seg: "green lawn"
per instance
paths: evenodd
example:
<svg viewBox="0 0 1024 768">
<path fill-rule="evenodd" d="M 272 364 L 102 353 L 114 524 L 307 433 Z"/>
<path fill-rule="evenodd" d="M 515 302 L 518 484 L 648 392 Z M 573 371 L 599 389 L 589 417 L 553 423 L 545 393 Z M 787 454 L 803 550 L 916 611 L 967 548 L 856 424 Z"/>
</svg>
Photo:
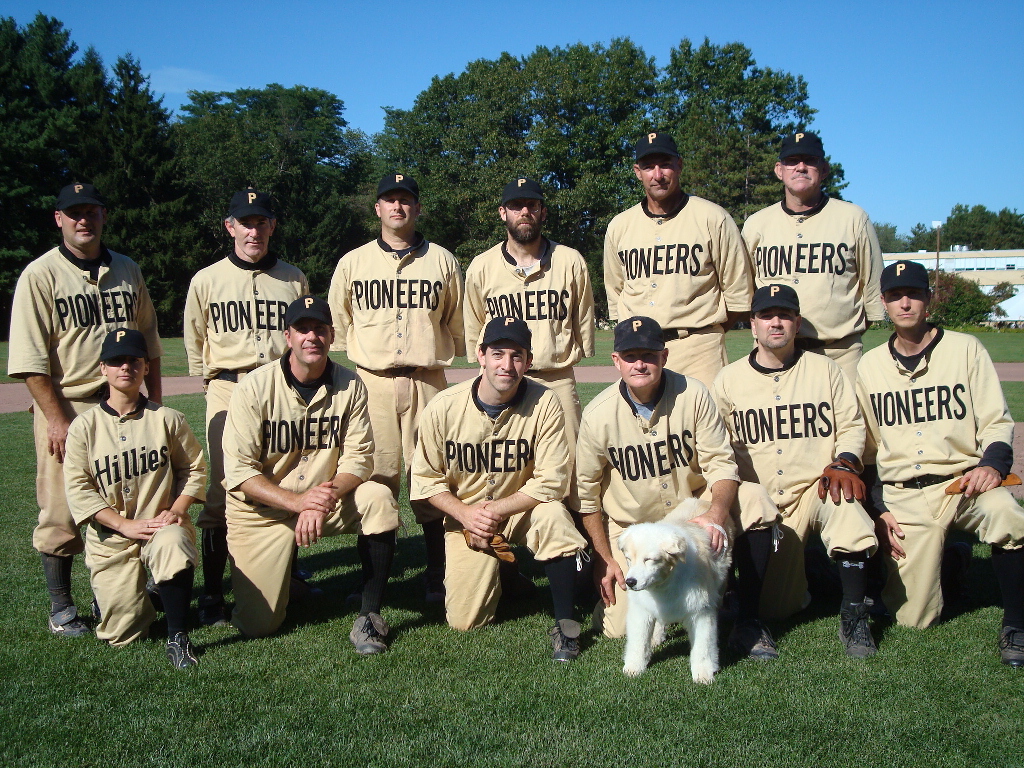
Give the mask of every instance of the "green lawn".
<svg viewBox="0 0 1024 768">
<path fill-rule="evenodd" d="M 1024 362 L 1024 334 L 1011 332 L 981 331 L 974 333 L 987 348 L 995 362 Z M 161 364 L 163 376 L 188 376 L 188 369 L 182 338 L 163 338 L 164 354 Z M 727 352 L 731 362 L 750 351 L 752 342 L 750 330 L 733 330 L 726 335 Z M 596 353 L 594 357 L 584 359 L 579 365 L 609 365 L 613 340 L 611 331 L 598 331 L 596 338 Z M 865 336 L 865 350 L 885 342 L 891 332 L 882 330 L 870 330 Z M 2 370 L 6 373 L 7 342 L 0 342 L 0 357 L 4 366 Z M 351 365 L 344 353 L 333 353 L 332 357 L 345 364 Z M 471 367 L 465 358 L 460 358 L 455 361 L 454 367 L 464 368 Z M 4 375 L 0 381 L 9 382 L 16 381 Z"/>
<path fill-rule="evenodd" d="M 303 554 L 325 594 L 316 603 L 294 606 L 282 631 L 273 638 L 242 643 L 231 629 L 199 629 L 192 635 L 204 652 L 199 668 L 182 674 L 169 668 L 160 642 L 141 642 L 117 652 L 90 638 L 71 640 L 50 637 L 45 628 L 46 597 L 37 556 L 29 545 L 34 516 L 31 428 L 28 414 L 0 415 L 1 544 L 6 554 L 0 617 L 0 675 L 5 693 L 0 708 L 0 766 L 383 766 L 612 766 L 833 766 L 859 761 L 884 766 L 1020 766 L 1024 742 L 1019 703 L 1024 671 L 1001 666 L 994 646 L 1000 617 L 987 548 L 975 545 L 971 574 L 973 601 L 964 612 L 925 632 L 889 627 L 878 630 L 879 655 L 865 662 L 850 661 L 839 651 L 833 605 L 815 607 L 775 630 L 783 658 L 770 664 L 724 656 L 724 668 L 709 689 L 690 683 L 685 636 L 674 632 L 643 677 L 632 681 L 621 674 L 622 642 L 585 635 L 583 656 L 568 666 L 549 660 L 547 595 L 505 611 L 500 624 L 464 635 L 447 629 L 440 609 L 422 604 L 423 545 L 407 509 L 385 614 L 394 627 L 391 652 L 379 657 L 357 658 L 347 638 L 354 616 L 343 599 L 357 584 L 354 536 L 329 539 Z M 201 435 L 204 414 L 201 395 L 168 398 Z M 86 569 L 75 565 L 75 592 L 81 606 L 89 605 Z M 523 569 L 543 583 L 542 570 L 524 556 Z M 582 385 L 585 402 L 605 385 Z"/>
</svg>

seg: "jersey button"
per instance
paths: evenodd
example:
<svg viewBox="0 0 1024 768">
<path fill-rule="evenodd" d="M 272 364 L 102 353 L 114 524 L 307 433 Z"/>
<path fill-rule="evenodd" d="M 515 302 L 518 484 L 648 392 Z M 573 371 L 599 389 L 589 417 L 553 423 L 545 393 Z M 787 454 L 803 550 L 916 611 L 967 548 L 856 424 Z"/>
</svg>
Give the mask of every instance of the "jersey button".
<svg viewBox="0 0 1024 768">
<path fill-rule="evenodd" d="M 304 476 L 300 475 L 299 478 L 299 480 L 304 480 Z"/>
<path fill-rule="evenodd" d="M 656 283 L 652 283 L 651 286 L 653 288 L 657 288 L 657 284 Z"/>
<path fill-rule="evenodd" d="M 784 490 L 779 490 L 778 493 L 780 496 L 783 495 L 784 495 Z"/>
<path fill-rule="evenodd" d="M 783 451 L 781 450 L 783 449 L 777 449 L 777 454 L 781 455 Z"/>
<path fill-rule="evenodd" d="M 260 353 L 259 356 L 260 358 L 264 358 L 264 354 L 262 353 Z"/>
<path fill-rule="evenodd" d="M 397 320 L 401 320 L 402 319 L 402 315 L 400 314 L 397 315 Z"/>
<path fill-rule="evenodd" d="M 493 496 L 492 496 L 489 495 L 484 498 L 488 501 L 493 500 Z"/>
<path fill-rule="evenodd" d="M 777 474 L 781 476 L 782 474 L 783 476 L 783 469 L 782 471 L 781 469 L 777 471 Z"/>
<path fill-rule="evenodd" d="M 308 461 L 308 456 L 303 456 L 302 459 L 302 461 Z"/>
<path fill-rule="evenodd" d="M 662 483 L 661 485 L 662 489 L 667 489 L 668 486 L 667 483 Z"/>
<path fill-rule="evenodd" d="M 402 349 L 401 351 L 400 349 L 395 352 L 399 355 L 402 354 Z"/>
<path fill-rule="evenodd" d="M 490 485 L 494 485 L 496 481 L 495 480 L 494 478 L 490 478 L 489 477 L 488 482 Z"/>
<path fill-rule="evenodd" d="M 672 506 L 672 502 L 670 501 L 666 501 L 665 504 L 666 506 L 670 507 Z"/>
<path fill-rule="evenodd" d="M 656 437 L 658 433 L 657 432 L 656 430 L 652 430 L 651 433 L 651 435 Z"/>
<path fill-rule="evenodd" d="M 649 302 L 649 306 L 654 306 L 654 302 L 652 301 L 653 302 Z"/>
<path fill-rule="evenodd" d="M 258 335 L 254 338 L 258 341 L 262 340 L 260 339 L 262 338 Z"/>
<path fill-rule="evenodd" d="M 794 283 L 797 284 L 799 283 L 799 279 L 794 279 Z"/>
<path fill-rule="evenodd" d="M 254 289 L 254 295 L 259 295 L 259 293 L 258 289 Z"/>
<path fill-rule="evenodd" d="M 781 379 L 780 378 L 779 376 L 775 376 L 774 379 L 775 382 L 777 382 Z"/>
<path fill-rule="evenodd" d="M 916 470 L 920 470 L 922 465 L 918 464 L 914 466 Z"/>
<path fill-rule="evenodd" d="M 918 455 L 923 455 L 923 450 L 918 450 Z"/>
<path fill-rule="evenodd" d="M 797 238 L 803 238 L 803 233 L 797 233 Z"/>
<path fill-rule="evenodd" d="M 921 434 L 919 431 L 917 434 L 918 438 L 919 436 L 920 438 Z"/>
<path fill-rule="evenodd" d="M 126 436 L 121 436 L 121 441 L 126 441 Z"/>
<path fill-rule="evenodd" d="M 396 334 L 398 338 L 402 338 L 403 334 L 400 332 L 399 332 Z"/>
<path fill-rule="evenodd" d="M 781 396 L 777 395 L 775 397 L 776 401 L 781 400 Z"/>
</svg>

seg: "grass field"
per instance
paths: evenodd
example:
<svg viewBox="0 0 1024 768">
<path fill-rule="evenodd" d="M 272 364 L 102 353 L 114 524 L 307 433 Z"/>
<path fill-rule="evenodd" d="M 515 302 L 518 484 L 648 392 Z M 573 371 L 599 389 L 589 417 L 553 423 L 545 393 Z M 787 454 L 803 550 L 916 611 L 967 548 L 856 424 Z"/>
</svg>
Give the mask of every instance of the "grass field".
<svg viewBox="0 0 1024 768">
<path fill-rule="evenodd" d="M 974 333 L 987 348 L 994 362 L 1024 362 L 1024 334 L 1011 332 L 979 331 Z M 183 343 L 180 337 L 162 339 L 165 351 L 161 363 L 163 376 L 188 376 L 188 368 Z M 752 339 L 749 330 L 734 330 L 726 335 L 727 352 L 731 362 L 751 350 Z M 579 365 L 609 365 L 612 346 L 612 331 L 598 331 L 596 337 L 596 353 L 594 357 L 584 359 Z M 891 332 L 884 330 L 871 330 L 866 333 L 864 339 L 865 351 L 885 342 Z M 3 363 L 3 369 L 6 373 L 7 342 L 0 342 L 0 357 Z M 453 366 L 459 368 L 472 367 L 465 358 L 458 358 Z M 345 353 L 335 353 L 331 356 L 342 363 L 350 364 Z M 0 381 L 10 382 L 18 381 L 2 375 Z"/>
<path fill-rule="evenodd" d="M 712 687 L 697 687 L 689 679 L 686 636 L 675 632 L 639 680 L 621 675 L 622 642 L 584 635 L 584 654 L 573 664 L 559 665 L 549 659 L 550 603 L 546 595 L 505 611 L 496 626 L 461 635 L 445 627 L 441 609 L 422 604 L 423 546 L 406 508 L 385 614 L 393 627 L 391 652 L 379 657 L 357 658 L 347 638 L 354 616 L 343 604 L 358 579 L 353 536 L 326 539 L 301 558 L 325 593 L 316 603 L 294 606 L 282 631 L 272 638 L 242 643 L 231 629 L 199 629 L 192 636 L 205 651 L 198 669 L 174 672 L 163 658 L 163 642 L 144 641 L 122 650 L 109 649 L 92 638 L 52 638 L 45 629 L 46 597 L 38 557 L 29 544 L 35 514 L 30 420 L 27 414 L 0 415 L 0 510 L 5 567 L 0 618 L 0 670 L 5 690 L 0 710 L 0 765 L 7 766 L 379 766 L 666 766 L 836 766 L 867 762 L 887 766 L 1018 766 L 1024 764 L 1024 739 L 1020 703 L 1024 672 L 1001 666 L 994 646 L 1000 615 L 986 547 L 976 546 L 971 574 L 973 601 L 945 623 L 921 632 L 894 627 L 878 629 L 879 654 L 864 663 L 845 658 L 836 639 L 835 605 L 815 606 L 775 630 L 783 657 L 772 664 L 729 657 Z M 168 398 L 168 404 L 185 412 L 197 433 L 202 435 L 203 405 L 201 395 Z M 76 561 L 75 592 L 81 607 L 89 604 L 86 569 Z M 544 585 L 542 570 L 524 556 L 523 569 Z M 585 402 L 605 385 L 582 385 Z"/>
</svg>

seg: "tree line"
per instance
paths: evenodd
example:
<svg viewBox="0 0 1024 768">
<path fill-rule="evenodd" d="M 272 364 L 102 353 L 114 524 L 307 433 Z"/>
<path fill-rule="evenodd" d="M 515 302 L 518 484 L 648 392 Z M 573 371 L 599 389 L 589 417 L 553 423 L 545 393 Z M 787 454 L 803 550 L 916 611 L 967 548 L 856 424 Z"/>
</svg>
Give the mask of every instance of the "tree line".
<svg viewBox="0 0 1024 768">
<path fill-rule="evenodd" d="M 81 53 L 59 20 L 40 14 L 22 27 L 12 18 L 0 18 L 0 205 L 8 233 L 0 246 L 0 319 L 6 332 L 14 283 L 26 264 L 58 242 L 52 215 L 57 189 L 73 180 L 94 182 L 110 203 L 105 243 L 140 263 L 166 335 L 180 334 L 185 293 L 192 274 L 231 251 L 222 223 L 230 193 L 250 185 L 273 194 L 280 219 L 271 250 L 305 270 L 314 291 L 324 295 L 338 258 L 379 232 L 372 205 L 379 176 L 394 169 L 415 175 L 422 187 L 423 234 L 455 252 L 463 265 L 505 235 L 496 207 L 502 186 L 517 174 L 535 177 L 548 192 L 548 236 L 580 250 L 590 263 L 598 303 L 604 302 L 600 267 L 604 230 L 613 215 L 638 201 L 641 193 L 631 170 L 633 142 L 649 130 L 667 130 L 676 137 L 683 160 L 682 187 L 725 206 L 740 222 L 750 213 L 779 199 L 781 189 L 772 171 L 780 137 L 814 121 L 803 77 L 758 66 L 746 45 L 679 42 L 663 68 L 628 38 L 604 44 L 539 47 L 528 55 L 471 61 L 461 73 L 434 78 L 409 109 L 387 108 L 384 129 L 373 137 L 347 124 L 342 99 L 319 88 L 271 85 L 228 92 L 193 91 L 178 115 L 172 115 L 151 90 L 139 61 L 126 53 L 109 70 L 92 47 Z M 828 192 L 838 197 L 846 185 L 841 164 L 833 161 Z"/>
<path fill-rule="evenodd" d="M 954 246 L 969 250 L 1024 249 L 1024 215 L 1008 208 L 995 212 L 981 205 L 969 206 L 957 203 L 952 209 L 941 229 L 941 249 L 949 252 Z M 887 253 L 914 252 L 921 250 L 935 252 L 939 233 L 929 225 L 918 223 L 905 235 L 899 234 L 895 225 L 884 223 L 875 224 L 883 251 Z"/>
</svg>

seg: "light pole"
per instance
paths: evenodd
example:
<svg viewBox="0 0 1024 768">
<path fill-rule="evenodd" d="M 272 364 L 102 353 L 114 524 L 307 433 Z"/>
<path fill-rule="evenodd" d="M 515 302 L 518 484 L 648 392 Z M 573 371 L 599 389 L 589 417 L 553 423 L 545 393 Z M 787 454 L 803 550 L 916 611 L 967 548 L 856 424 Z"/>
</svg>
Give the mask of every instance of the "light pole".
<svg viewBox="0 0 1024 768">
<path fill-rule="evenodd" d="M 934 298 L 937 303 L 939 297 L 940 256 L 941 244 L 941 237 L 942 221 L 933 221 L 932 225 L 936 232 L 935 276 L 935 294 Z"/>
</svg>

